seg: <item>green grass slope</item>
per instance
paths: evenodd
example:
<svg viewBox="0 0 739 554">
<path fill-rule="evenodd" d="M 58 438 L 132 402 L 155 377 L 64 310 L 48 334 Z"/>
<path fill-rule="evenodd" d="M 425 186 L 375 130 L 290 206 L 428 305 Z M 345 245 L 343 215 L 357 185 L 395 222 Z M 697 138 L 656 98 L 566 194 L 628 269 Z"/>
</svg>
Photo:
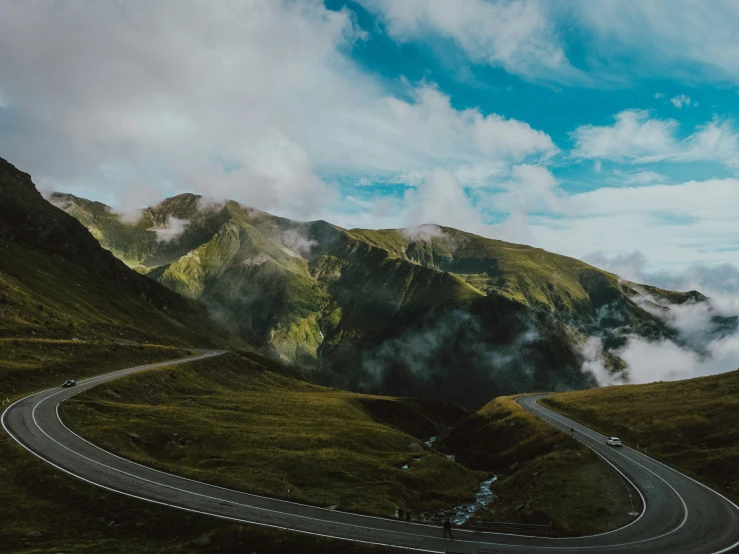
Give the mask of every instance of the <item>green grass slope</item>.
<svg viewBox="0 0 739 554">
<path fill-rule="evenodd" d="M 192 355 L 192 351 L 176 347 L 146 344 L 140 345 L 118 343 L 113 340 L 96 342 L 50 339 L 0 338 L 0 399 L 14 399 L 22 394 L 52 386 L 57 386 L 67 379 L 79 379 L 123 368 L 166 360 L 171 360 Z"/>
<path fill-rule="evenodd" d="M 28 175 L 18 170 L 5 160 L 0 159 L 0 244 L 2 251 L 0 258 L 0 337 L 28 337 L 70 339 L 76 337 L 89 340 L 114 337 L 123 339 L 179 345 L 205 344 L 209 329 L 208 319 L 202 308 L 128 268 L 102 247 L 80 223 L 42 198 Z"/>
<path fill-rule="evenodd" d="M 129 266 L 186 297 L 203 302 L 210 308 L 210 315 L 226 328 L 230 335 L 263 348 L 272 348 L 285 360 L 293 364 L 314 366 L 321 341 L 319 320 L 328 301 L 325 291 L 310 275 L 307 262 L 299 252 L 310 241 L 301 237 L 301 225 L 244 207 L 235 202 L 207 204 L 197 195 L 183 194 L 143 211 L 138 222 L 129 223 L 105 206 L 69 195 L 55 194 L 50 198 L 54 203 L 81 221 L 100 242 Z M 181 231 L 168 235 L 160 234 L 178 221 L 183 222 Z"/>
<path fill-rule="evenodd" d="M 739 502 L 739 370 L 719 375 L 672 382 L 606 387 L 598 389 L 552 395 L 541 401 L 545 405 L 591 427 L 608 436 L 618 436 L 629 446 L 646 450 L 647 454 L 680 470 Z"/>
<path fill-rule="evenodd" d="M 499 294 L 529 306 L 540 305 L 575 313 L 581 308 L 587 309 L 592 301 L 581 280 L 583 273 L 594 269 L 581 261 L 551 253 L 536 248 L 485 238 L 446 227 L 424 226 L 434 229 L 433 235 L 423 235 L 423 226 L 418 230 L 351 230 L 352 235 L 391 252 L 399 257 L 458 276 L 485 294 Z M 613 287 L 617 286 L 617 277 L 596 269 Z"/>
<path fill-rule="evenodd" d="M 551 520 L 554 530 L 563 535 L 591 534 L 611 530 L 624 525 L 636 516 L 628 514 L 640 510 L 638 505 L 634 507 L 628 487 L 616 472 L 588 448 L 521 408 L 512 397 L 499 397 L 459 423 L 450 434 L 441 441 L 438 448 L 456 455 L 456 459 L 469 467 L 494 472 L 500 476 L 492 489 L 498 498 L 488 509 L 477 514 L 476 518 L 483 521 L 505 521 L 518 523 L 548 524 Z"/>
<path fill-rule="evenodd" d="M 147 465 L 230 488 L 282 498 L 293 500 L 345 510 L 390 516 L 397 505 L 410 508 L 415 514 L 447 508 L 471 498 L 486 474 L 469 470 L 422 446 L 427 436 L 414 436 L 405 431 L 436 434 L 434 421 L 418 404 L 400 399 L 370 397 L 320 387 L 272 372 L 253 359 L 230 355 L 130 376 L 79 395 L 63 405 L 62 414 L 68 425 L 91 441 L 118 454 Z M 399 417 L 393 417 L 391 408 L 376 406 L 375 402 L 396 403 Z"/>
</svg>

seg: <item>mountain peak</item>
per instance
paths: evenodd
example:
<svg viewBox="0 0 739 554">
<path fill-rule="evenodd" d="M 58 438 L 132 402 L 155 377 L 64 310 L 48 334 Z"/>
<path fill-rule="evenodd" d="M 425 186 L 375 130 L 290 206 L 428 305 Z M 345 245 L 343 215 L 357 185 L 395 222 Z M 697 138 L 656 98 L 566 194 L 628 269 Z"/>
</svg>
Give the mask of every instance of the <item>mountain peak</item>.
<svg viewBox="0 0 739 554">
<path fill-rule="evenodd" d="M 201 203 L 203 196 L 191 193 L 183 193 L 163 200 L 158 205 L 148 208 L 156 220 L 161 216 L 166 217 L 171 216 L 180 219 L 189 219 L 201 210 Z"/>
<path fill-rule="evenodd" d="M 0 158 L 0 174 L 7 176 L 13 176 L 14 181 L 29 189 L 33 190 L 34 192 L 38 192 L 32 181 L 30 174 L 22 171 L 8 161 L 1 157 Z"/>
</svg>

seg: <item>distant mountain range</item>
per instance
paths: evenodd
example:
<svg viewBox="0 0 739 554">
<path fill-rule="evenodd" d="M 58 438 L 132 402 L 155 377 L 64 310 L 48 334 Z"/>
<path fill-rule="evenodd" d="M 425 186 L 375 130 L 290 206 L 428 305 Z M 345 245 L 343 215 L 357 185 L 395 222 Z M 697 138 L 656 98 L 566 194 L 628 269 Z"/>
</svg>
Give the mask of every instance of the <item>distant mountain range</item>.
<svg viewBox="0 0 739 554">
<path fill-rule="evenodd" d="M 596 386 L 593 374 L 583 370 L 582 348 L 591 335 L 601 338 L 602 350 L 597 353 L 608 372 L 624 374 L 629 370 L 616 353 L 629 336 L 680 341 L 678 333 L 646 307 L 707 300 L 698 292 L 676 293 L 630 283 L 581 261 L 532 247 L 488 239 L 451 228 L 429 225 L 397 230 L 347 230 L 323 221 L 295 222 L 233 202 L 214 203 L 192 194 L 177 195 L 141 212 L 139 220 L 129 223 L 107 206 L 66 194 L 53 194 L 50 201 L 80 221 L 101 244 L 131 268 L 187 298 L 205 303 L 211 316 L 234 336 L 258 345 L 324 383 L 349 389 L 440 399 L 475 407 L 500 394 L 532 390 L 556 390 Z"/>
</svg>

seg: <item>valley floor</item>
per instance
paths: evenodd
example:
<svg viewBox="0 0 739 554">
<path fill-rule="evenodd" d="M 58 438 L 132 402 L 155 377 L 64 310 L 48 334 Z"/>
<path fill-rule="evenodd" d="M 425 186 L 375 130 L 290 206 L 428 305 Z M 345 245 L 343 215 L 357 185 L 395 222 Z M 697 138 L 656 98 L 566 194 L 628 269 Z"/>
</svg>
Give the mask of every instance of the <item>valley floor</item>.
<svg viewBox="0 0 739 554">
<path fill-rule="evenodd" d="M 439 448 L 456 454 L 457 459 L 469 467 L 488 470 L 498 474 L 499 478 L 492 489 L 497 498 L 487 509 L 477 514 L 475 520 L 512 522 L 534 524 L 551 524 L 559 535 L 579 535 L 605 532 L 625 525 L 635 517 L 634 511 L 640 511 L 640 506 L 633 506 L 628 487 L 620 476 L 591 450 L 522 408 L 513 397 L 498 397 L 460 424 L 439 444 Z"/>
<path fill-rule="evenodd" d="M 71 427 L 105 448 L 148 465 L 217 484 L 278 497 L 287 497 L 287 488 L 293 500 L 388 516 L 398 505 L 412 509 L 414 515 L 446 509 L 471 498 L 481 481 L 494 472 L 501 475 L 493 490 L 497 497 L 487 511 L 478 513 L 476 519 L 521 522 L 552 520 L 559 534 L 588 533 L 620 524 L 610 511 L 621 512 L 624 498 L 598 494 L 592 489 L 615 490 L 601 464 L 566 443 L 569 438 L 543 424 L 537 425 L 511 399 L 498 399 L 476 414 L 463 419 L 464 413 L 448 405 L 355 394 L 311 385 L 260 367 L 260 363 L 234 354 L 215 359 L 133 375 L 91 390 L 64 404 L 63 416 Z M 15 552 L 201 552 L 204 546 L 230 551 L 382 553 L 386 550 L 219 521 L 137 501 L 80 483 L 33 458 L 4 434 L 0 439 L 0 513 L 3 547 Z M 6 340 L 0 345 L 7 360 L 0 373 L 13 374 L 11 400 L 38 388 L 57 385 L 61 378 L 76 378 L 188 354 L 184 350 L 165 347 L 40 340 L 22 341 Z M 438 448 L 456 448 L 457 459 L 478 470 L 471 470 L 420 444 L 440 429 L 456 426 L 455 431 Z M 588 512 L 601 515 L 597 519 L 582 516 Z M 461 448 L 464 440 L 475 452 Z"/>
<path fill-rule="evenodd" d="M 62 405 L 62 416 L 70 428 L 105 449 L 148 466 L 233 489 L 327 507 L 375 515 L 392 516 L 398 506 L 412 511 L 414 521 L 423 513 L 434 513 L 472 499 L 481 481 L 489 476 L 482 471 L 473 471 L 422 445 L 425 439 L 437 432 L 429 417 L 416 403 L 403 399 L 368 396 L 321 387 L 266 370 L 253 360 L 232 353 L 219 357 L 128 376 L 79 395 Z"/>
</svg>

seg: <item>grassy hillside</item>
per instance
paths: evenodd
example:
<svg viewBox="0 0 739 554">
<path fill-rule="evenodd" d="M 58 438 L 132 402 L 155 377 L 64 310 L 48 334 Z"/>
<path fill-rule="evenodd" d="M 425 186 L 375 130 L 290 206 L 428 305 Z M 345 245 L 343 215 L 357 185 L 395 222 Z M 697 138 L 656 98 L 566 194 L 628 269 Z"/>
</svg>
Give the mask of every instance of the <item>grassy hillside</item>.
<svg viewBox="0 0 739 554">
<path fill-rule="evenodd" d="M 601 276 L 604 288 L 618 289 L 617 276 L 593 268 L 578 260 L 550 253 L 536 248 L 485 238 L 446 227 L 438 227 L 434 234 L 421 240 L 404 230 L 351 230 L 352 235 L 402 258 L 458 276 L 482 293 L 489 294 L 499 294 L 529 306 L 545 306 L 575 314 L 588 311 L 593 302 L 597 303 L 598 299 L 591 299 L 588 289 L 588 273 L 592 272 Z"/>
<path fill-rule="evenodd" d="M 115 337 L 123 339 L 178 345 L 195 345 L 209 342 L 204 337 L 211 331 L 207 316 L 201 307 L 129 269 L 101 246 L 80 223 L 42 198 L 28 176 L 0 158 L 0 242 L 2 249 L 0 260 L 0 337 L 25 337 L 71 339 L 75 337 L 90 340 Z"/>
<path fill-rule="evenodd" d="M 210 549 L 225 553 L 257 552 L 327 554 L 381 554 L 389 550 L 247 525 L 241 525 L 136 500 L 89 485 L 64 474 L 30 454 L 4 433 L 0 434 L 0 551 L 29 554 L 58 552 L 127 554 L 194 553 Z M 8 394 L 13 399 L 34 389 L 57 384 L 63 378 L 89 376 L 139 364 L 179 357 L 183 353 L 173 348 L 149 346 L 144 347 L 49 340 L 0 340 L 0 358 L 2 364 L 11 363 L 20 376 L 28 375 L 29 379 L 10 378 L 4 372 L 0 392 L 3 401 Z M 10 391 L 7 385 L 9 378 L 13 382 Z"/>
<path fill-rule="evenodd" d="M 128 223 L 106 206 L 59 193 L 51 201 L 80 220 L 103 245 L 131 267 L 187 297 L 202 301 L 231 334 L 274 350 L 281 359 L 315 373 L 311 376 L 324 384 L 366 392 L 440 399 L 477 407 L 493 396 L 522 391 L 586 388 L 596 384 L 593 376 L 582 371 L 581 347 L 589 336 L 602 337 L 604 363 L 611 372 L 625 374 L 626 366 L 615 352 L 631 334 L 651 339 L 677 339 L 677 332 L 642 307 L 645 293 L 667 304 L 706 300 L 697 293 L 675 293 L 640 287 L 574 259 L 523 245 L 507 243 L 432 224 L 410 229 L 382 230 L 342 229 L 322 221 L 295 222 L 231 202 L 211 204 L 192 194 L 181 194 L 143 211 L 137 223 Z"/>
<path fill-rule="evenodd" d="M 13 398 L 21 394 L 61 384 L 66 379 L 79 379 L 127 367 L 160 361 L 181 358 L 190 355 L 191 351 L 175 347 L 156 345 L 138 345 L 122 344 L 111 341 L 93 343 L 82 341 L 48 339 L 0 338 L 0 399 Z"/>
<path fill-rule="evenodd" d="M 100 446 L 147 465 L 230 488 L 281 498 L 290 498 L 297 501 L 353 511 L 390 516 L 398 505 L 417 513 L 448 508 L 472 497 L 486 473 L 472 471 L 421 445 L 438 428 L 420 404 L 400 399 L 371 397 L 315 386 L 268 370 L 254 361 L 234 355 L 226 356 L 130 376 L 80 394 L 63 405 L 62 415 L 72 428 Z M 388 408 L 387 403 L 396 403 L 399 409 Z"/>
<path fill-rule="evenodd" d="M 479 513 L 476 518 L 483 521 L 508 521 L 520 523 L 551 524 L 560 534 L 569 535 L 589 534 L 610 530 L 624 525 L 634 517 L 628 512 L 639 511 L 639 506 L 633 506 L 628 489 L 617 473 L 588 448 L 521 408 L 512 397 L 501 397 L 493 400 L 476 413 L 463 420 L 437 447 L 441 450 L 455 454 L 457 460 L 472 468 L 494 472 L 500 476 L 492 489 L 498 497 L 488 510 Z"/>
<path fill-rule="evenodd" d="M 113 554 L 166 554 L 199 553 L 216 550 L 223 553 L 266 552 L 277 554 L 383 554 L 398 551 L 249 525 L 242 525 L 161 506 L 109 492 L 69 477 L 29 454 L 3 433 L 0 438 L 0 511 L 2 551 L 23 554 L 67 552 L 90 554 L 108 553 Z"/>
<path fill-rule="evenodd" d="M 674 382 L 608 387 L 598 389 L 553 395 L 540 402 L 607 435 L 619 436 L 629 447 L 645 449 L 648 454 L 680 470 L 739 502 L 739 370 L 725 374 Z"/>
</svg>

